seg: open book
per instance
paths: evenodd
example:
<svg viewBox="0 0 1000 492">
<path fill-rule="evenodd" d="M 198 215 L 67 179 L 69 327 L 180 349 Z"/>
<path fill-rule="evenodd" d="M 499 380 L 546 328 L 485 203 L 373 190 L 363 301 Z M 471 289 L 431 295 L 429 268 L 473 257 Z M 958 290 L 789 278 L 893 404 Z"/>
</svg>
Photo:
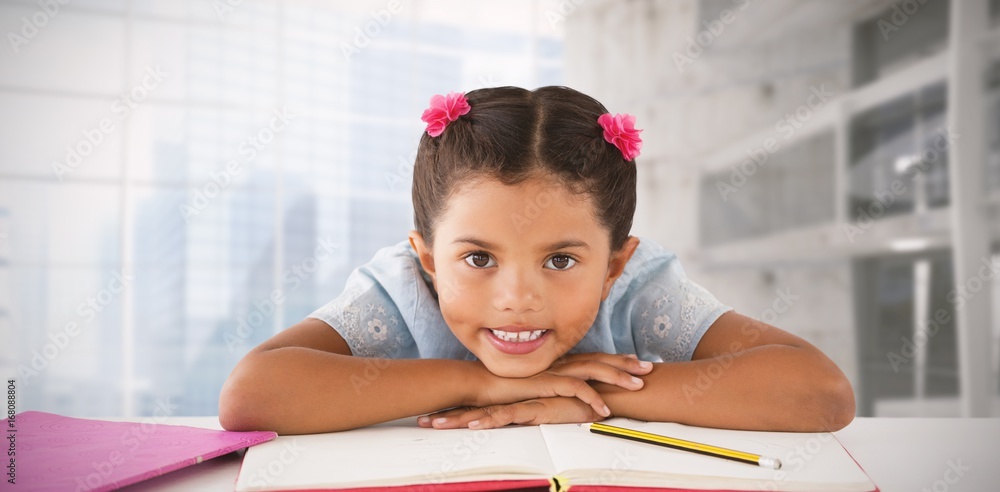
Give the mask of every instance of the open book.
<svg viewBox="0 0 1000 492">
<path fill-rule="evenodd" d="M 284 436 L 248 449 L 236 485 L 236 491 L 283 490 L 322 490 L 410 486 L 424 490 L 502 490 L 542 486 L 558 492 L 572 487 L 573 491 L 637 488 L 731 491 L 756 490 L 804 491 L 878 491 L 876 486 L 832 434 L 735 431 L 615 418 L 603 421 L 609 424 L 779 458 L 784 465 L 778 470 L 592 433 L 578 424 L 515 426 L 485 430 L 456 429 L 442 430 L 418 427 L 414 417 L 354 430 L 324 434 Z"/>
</svg>

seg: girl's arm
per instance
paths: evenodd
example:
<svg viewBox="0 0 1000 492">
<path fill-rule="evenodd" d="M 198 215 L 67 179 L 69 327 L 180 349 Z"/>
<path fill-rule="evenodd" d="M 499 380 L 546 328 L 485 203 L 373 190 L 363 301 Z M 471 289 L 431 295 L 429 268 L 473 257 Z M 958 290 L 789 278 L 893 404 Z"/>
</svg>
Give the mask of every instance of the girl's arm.
<svg viewBox="0 0 1000 492">
<path fill-rule="evenodd" d="M 272 430 L 282 434 L 296 434 L 326 432 L 350 429 L 471 402 L 476 384 L 475 362 L 437 359 L 419 360 L 406 359 L 396 360 L 353 357 L 344 339 L 322 320 L 307 319 L 276 335 L 251 351 L 238 363 L 221 389 L 219 414 L 220 423 L 226 430 Z"/>
<path fill-rule="evenodd" d="M 644 384 L 641 389 L 631 391 L 599 382 L 591 383 L 601 394 L 611 409 L 612 416 L 722 428 L 782 431 L 834 431 L 845 427 L 854 418 L 854 395 L 850 384 L 836 365 L 816 348 L 803 340 L 777 328 L 730 311 L 720 317 L 707 331 L 696 348 L 692 362 L 654 363 L 652 371 L 643 376 Z M 432 419 L 447 417 L 444 423 L 426 422 L 420 425 L 443 429 L 472 426 L 475 421 L 479 428 L 495 428 L 513 423 L 524 424 L 590 422 L 604 419 L 572 398 L 537 398 L 520 402 L 438 412 L 431 415 Z M 604 356 L 608 354 L 579 354 Z"/>
<path fill-rule="evenodd" d="M 855 401 L 851 385 L 839 368 L 817 348 L 802 339 L 773 326 L 731 311 L 722 315 L 707 331 L 699 343 L 690 362 L 656 363 L 652 372 L 643 377 L 646 385 L 639 391 L 627 391 L 601 383 L 593 383 L 612 410 L 612 415 L 651 421 L 670 421 L 699 426 L 736 429 L 815 432 L 840 430 L 854 419 Z"/>
<path fill-rule="evenodd" d="M 351 429 L 453 407 L 500 404 L 540 397 L 571 397 L 596 410 L 605 408 L 605 400 L 586 380 L 604 381 L 631 387 L 632 375 L 622 368 L 628 359 L 611 357 L 605 362 L 580 358 L 562 366 L 558 372 L 548 371 L 526 378 L 502 378 L 492 375 L 481 362 L 440 359 L 383 359 L 354 357 L 341 335 L 322 320 L 306 319 L 254 348 L 238 363 L 222 388 L 219 412 L 220 423 L 227 430 L 272 430 L 282 434 L 318 433 Z M 645 374 L 648 370 L 628 366 L 639 374 Z"/>
</svg>

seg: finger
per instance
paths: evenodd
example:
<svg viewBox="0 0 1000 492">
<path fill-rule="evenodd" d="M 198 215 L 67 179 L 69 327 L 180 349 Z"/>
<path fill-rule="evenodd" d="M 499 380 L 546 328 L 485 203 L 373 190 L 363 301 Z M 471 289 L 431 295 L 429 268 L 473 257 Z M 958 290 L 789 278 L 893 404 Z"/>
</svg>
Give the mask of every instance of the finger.
<svg viewBox="0 0 1000 492">
<path fill-rule="evenodd" d="M 443 418 L 449 420 L 464 413 L 476 410 L 479 407 L 457 407 L 451 409 L 432 413 L 428 415 L 418 417 L 417 422 L 420 427 L 433 427 L 435 420 Z"/>
<path fill-rule="evenodd" d="M 442 429 L 463 428 L 467 427 L 474 430 L 497 428 L 512 424 L 523 424 L 534 425 L 551 422 L 551 415 L 545 414 L 553 408 L 540 400 L 536 399 L 506 404 L 492 405 L 480 408 L 476 408 L 458 415 L 440 418 L 445 421 L 433 420 L 432 424 L 434 428 Z M 603 416 L 597 415 L 590 406 L 580 405 L 579 400 L 575 398 L 567 398 L 576 402 L 575 411 L 568 415 L 561 415 L 561 421 L 591 421 L 603 419 Z M 562 399 L 556 396 L 545 400 L 552 401 Z M 563 404 L 562 409 L 568 408 Z"/>
<path fill-rule="evenodd" d="M 432 420 L 430 426 L 436 429 L 448 429 L 463 428 L 467 427 L 469 422 L 478 420 L 489 414 L 488 406 L 481 408 L 476 408 L 460 414 L 443 417 L 439 417 Z"/>
<path fill-rule="evenodd" d="M 594 360 L 615 367 L 633 374 L 647 374 L 652 370 L 653 366 L 651 362 L 639 360 L 635 354 L 611 354 L 597 353 Z"/>
<path fill-rule="evenodd" d="M 556 381 L 542 383 L 553 389 L 556 394 L 551 396 L 558 396 L 573 397 L 577 398 L 591 406 L 597 414 L 606 417 L 610 415 L 610 411 L 600 394 L 583 379 L 572 377 L 567 377 L 552 375 L 548 375 Z"/>
<path fill-rule="evenodd" d="M 651 362 L 639 360 L 635 354 L 617 354 L 595 353 L 582 354 L 584 357 L 580 359 L 593 361 L 605 364 L 633 374 L 643 375 L 648 373 L 652 370 L 653 366 Z"/>
<path fill-rule="evenodd" d="M 651 362 L 639 360 L 635 354 L 610 354 L 597 352 L 595 353 L 584 353 L 565 356 L 565 361 L 564 365 L 569 363 L 590 361 L 602 363 L 628 372 L 634 374 L 647 374 L 652 370 L 653 366 Z"/>
<path fill-rule="evenodd" d="M 573 398 L 553 397 L 525 401 L 506 405 L 485 408 L 487 414 L 481 418 L 469 422 L 468 427 L 472 429 L 487 429 L 503 427 L 510 424 L 529 425 L 536 425 L 550 423 L 589 422 L 604 420 L 603 416 L 596 414 L 590 406 L 583 404 L 579 399 Z"/>
<path fill-rule="evenodd" d="M 535 425 L 542 423 L 539 418 L 545 409 L 545 405 L 537 401 L 526 401 L 504 405 L 500 405 L 484 408 L 486 414 L 479 418 L 468 421 L 468 427 L 475 430 L 498 428 L 513 424 L 524 424 Z"/>
<path fill-rule="evenodd" d="M 569 376 L 587 380 L 594 380 L 622 387 L 631 390 L 637 390 L 643 387 L 644 383 L 641 379 L 623 370 L 596 359 L 581 360 L 570 363 L 548 371 L 561 376 Z M 627 359 L 623 356 L 610 356 L 619 359 Z"/>
</svg>

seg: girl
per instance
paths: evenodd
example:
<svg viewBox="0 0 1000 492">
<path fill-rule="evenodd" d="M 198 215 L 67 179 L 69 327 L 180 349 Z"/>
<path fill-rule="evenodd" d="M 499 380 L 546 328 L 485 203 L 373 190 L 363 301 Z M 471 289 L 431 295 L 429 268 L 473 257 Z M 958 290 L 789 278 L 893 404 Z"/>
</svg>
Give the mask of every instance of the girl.
<svg viewBox="0 0 1000 492">
<path fill-rule="evenodd" d="M 341 296 L 249 352 L 230 374 L 220 396 L 220 422 L 228 430 L 270 429 L 282 434 L 316 433 L 349 429 L 420 414 L 419 426 L 484 429 L 516 424 L 592 422 L 613 416 L 723 428 L 798 431 L 840 430 L 854 418 L 852 386 L 832 361 L 810 343 L 777 328 L 732 311 L 686 277 L 675 255 L 649 240 L 629 235 L 636 201 L 636 158 L 642 145 L 632 116 L 612 115 L 595 99 L 565 87 L 520 88 L 503 87 L 433 97 L 415 162 L 412 192 L 416 228 L 405 241 L 379 251 L 371 262 L 353 271 Z"/>
</svg>

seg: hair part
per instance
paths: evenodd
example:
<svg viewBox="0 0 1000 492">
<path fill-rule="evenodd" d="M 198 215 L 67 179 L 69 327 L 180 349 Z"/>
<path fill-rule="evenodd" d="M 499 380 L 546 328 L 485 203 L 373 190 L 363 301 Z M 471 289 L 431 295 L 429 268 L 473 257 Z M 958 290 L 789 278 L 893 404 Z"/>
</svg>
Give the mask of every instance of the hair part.
<svg viewBox="0 0 1000 492">
<path fill-rule="evenodd" d="M 532 91 L 515 87 L 483 88 L 465 94 L 471 108 L 470 112 L 451 122 L 439 137 L 431 137 L 424 131 L 419 144 L 413 172 L 412 196 L 415 226 L 428 246 L 432 248 L 435 223 L 445 212 L 450 199 L 463 185 L 483 179 L 494 179 L 505 185 L 515 185 L 533 178 L 552 178 L 573 193 L 586 196 L 594 208 L 596 218 L 608 233 L 611 251 L 618 251 L 624 246 L 631 228 L 636 204 L 636 162 L 627 162 L 618 148 L 606 141 L 597 117 L 608 112 L 602 104 L 593 98 L 570 88 L 559 86 L 545 86 Z"/>
</svg>

